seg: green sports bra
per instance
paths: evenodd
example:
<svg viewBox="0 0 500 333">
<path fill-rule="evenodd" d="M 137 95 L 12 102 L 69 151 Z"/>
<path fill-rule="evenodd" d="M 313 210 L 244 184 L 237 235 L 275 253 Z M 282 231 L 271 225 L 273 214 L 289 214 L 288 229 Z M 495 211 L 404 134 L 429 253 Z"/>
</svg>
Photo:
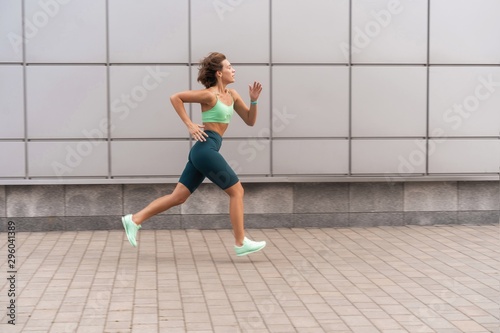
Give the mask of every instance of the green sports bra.
<svg viewBox="0 0 500 333">
<path fill-rule="evenodd" d="M 234 99 L 230 107 L 219 100 L 217 95 L 217 101 L 215 105 L 209 110 L 202 112 L 202 123 L 210 123 L 208 122 L 216 123 L 229 123 L 231 119 L 234 112 L 233 105 L 234 107 Z"/>
</svg>

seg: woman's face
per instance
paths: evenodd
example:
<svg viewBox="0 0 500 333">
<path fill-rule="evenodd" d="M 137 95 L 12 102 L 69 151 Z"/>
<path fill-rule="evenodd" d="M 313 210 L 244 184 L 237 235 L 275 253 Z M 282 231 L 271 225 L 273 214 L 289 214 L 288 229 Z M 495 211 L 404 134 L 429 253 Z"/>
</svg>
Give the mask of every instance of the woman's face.
<svg viewBox="0 0 500 333">
<path fill-rule="evenodd" d="M 221 77 L 222 82 L 226 84 L 235 82 L 235 77 L 234 79 L 235 74 L 235 70 L 227 59 L 225 59 L 222 63 L 223 69 L 222 67 L 221 73 Z"/>
</svg>

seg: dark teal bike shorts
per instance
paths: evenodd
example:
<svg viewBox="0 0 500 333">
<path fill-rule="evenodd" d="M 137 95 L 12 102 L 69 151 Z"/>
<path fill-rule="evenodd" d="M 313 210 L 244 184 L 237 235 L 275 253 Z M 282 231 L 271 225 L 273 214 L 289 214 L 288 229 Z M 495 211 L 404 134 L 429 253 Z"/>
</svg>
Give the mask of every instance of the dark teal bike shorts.
<svg viewBox="0 0 500 333">
<path fill-rule="evenodd" d="M 210 179 L 215 184 L 224 190 L 236 184 L 239 180 L 236 174 L 219 152 L 222 144 L 222 137 L 217 133 L 213 131 L 204 131 L 208 136 L 205 141 L 197 141 L 191 149 L 189 155 L 187 164 L 179 180 L 179 182 L 186 186 L 192 194 L 206 178 Z"/>
</svg>

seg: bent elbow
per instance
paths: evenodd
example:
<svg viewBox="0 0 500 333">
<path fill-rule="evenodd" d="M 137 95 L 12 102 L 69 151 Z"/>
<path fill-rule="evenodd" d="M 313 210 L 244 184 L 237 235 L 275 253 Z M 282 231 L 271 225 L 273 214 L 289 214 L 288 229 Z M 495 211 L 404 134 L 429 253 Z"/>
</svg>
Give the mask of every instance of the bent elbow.
<svg viewBox="0 0 500 333">
<path fill-rule="evenodd" d="M 173 106 L 175 106 L 178 102 L 180 99 L 178 95 L 179 94 L 174 94 L 170 96 L 170 101 Z"/>
</svg>

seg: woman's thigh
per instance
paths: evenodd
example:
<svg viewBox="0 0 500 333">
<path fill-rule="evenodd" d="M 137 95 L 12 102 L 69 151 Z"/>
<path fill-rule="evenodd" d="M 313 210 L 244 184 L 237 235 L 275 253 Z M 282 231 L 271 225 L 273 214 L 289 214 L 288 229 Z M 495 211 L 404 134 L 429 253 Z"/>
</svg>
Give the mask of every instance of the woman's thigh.
<svg viewBox="0 0 500 333">
<path fill-rule="evenodd" d="M 225 190 L 237 183 L 239 180 L 236 174 L 224 158 L 218 151 L 211 149 L 207 145 L 207 149 L 199 149 L 191 155 L 191 160 L 195 168 L 201 172 L 204 176 L 208 178 L 222 189 Z"/>
</svg>

